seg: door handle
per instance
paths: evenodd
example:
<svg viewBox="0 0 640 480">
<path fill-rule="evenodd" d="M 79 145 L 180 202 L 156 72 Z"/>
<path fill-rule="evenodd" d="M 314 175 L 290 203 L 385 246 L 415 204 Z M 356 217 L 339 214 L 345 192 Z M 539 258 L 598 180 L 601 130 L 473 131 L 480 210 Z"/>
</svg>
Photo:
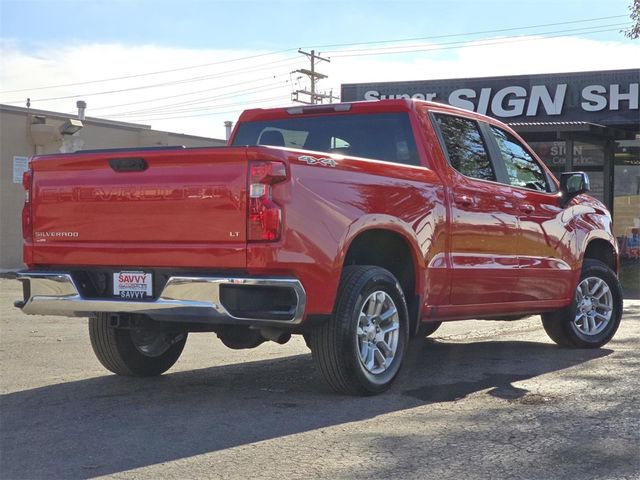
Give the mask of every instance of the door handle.
<svg viewBox="0 0 640 480">
<path fill-rule="evenodd" d="M 455 203 L 462 206 L 466 207 L 471 206 L 474 202 L 473 198 L 467 195 L 462 194 L 464 195 L 455 195 L 454 198 Z"/>
<path fill-rule="evenodd" d="M 535 209 L 533 205 L 526 203 L 519 205 L 519 210 L 526 214 L 530 214 L 534 212 Z"/>
</svg>

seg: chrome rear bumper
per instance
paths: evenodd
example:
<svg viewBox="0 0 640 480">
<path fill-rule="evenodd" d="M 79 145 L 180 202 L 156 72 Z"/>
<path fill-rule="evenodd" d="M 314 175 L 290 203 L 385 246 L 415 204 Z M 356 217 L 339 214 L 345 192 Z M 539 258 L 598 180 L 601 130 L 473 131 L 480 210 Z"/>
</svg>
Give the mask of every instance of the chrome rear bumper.
<svg viewBox="0 0 640 480">
<path fill-rule="evenodd" d="M 21 272 L 16 275 L 18 280 L 29 283 L 24 301 L 15 303 L 25 314 L 56 315 L 75 317 L 90 316 L 98 312 L 128 313 L 143 314 L 157 320 L 186 321 L 213 323 L 269 324 L 273 325 L 298 324 L 302 321 L 306 302 L 306 293 L 300 281 L 294 278 L 255 278 L 176 276 L 170 277 L 157 299 L 149 301 L 133 301 L 103 298 L 83 298 L 70 273 L 59 272 Z M 261 318 L 252 316 L 233 316 L 221 302 L 220 289 L 221 285 L 275 287 L 292 289 L 298 302 L 293 306 L 290 318 L 278 319 Z"/>
</svg>

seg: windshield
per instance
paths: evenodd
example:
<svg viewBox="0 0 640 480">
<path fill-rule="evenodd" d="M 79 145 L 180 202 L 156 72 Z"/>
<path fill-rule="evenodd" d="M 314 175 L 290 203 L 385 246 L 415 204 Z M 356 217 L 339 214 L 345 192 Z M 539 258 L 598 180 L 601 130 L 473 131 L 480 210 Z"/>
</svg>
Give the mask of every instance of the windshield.
<svg viewBox="0 0 640 480">
<path fill-rule="evenodd" d="M 233 142 L 233 146 L 263 145 L 280 146 L 375 159 L 404 164 L 418 165 L 419 161 L 408 114 L 403 113 L 326 115 L 314 117 L 295 117 L 284 119 L 241 123 Z"/>
</svg>

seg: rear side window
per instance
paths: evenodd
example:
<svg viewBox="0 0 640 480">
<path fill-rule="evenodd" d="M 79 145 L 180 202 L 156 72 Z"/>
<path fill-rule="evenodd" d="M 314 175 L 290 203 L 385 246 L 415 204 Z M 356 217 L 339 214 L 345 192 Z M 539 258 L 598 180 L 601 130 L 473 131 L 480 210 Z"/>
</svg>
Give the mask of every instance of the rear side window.
<svg viewBox="0 0 640 480">
<path fill-rule="evenodd" d="M 241 123 L 233 142 L 233 146 L 263 145 L 280 146 L 304 149 L 386 161 L 403 164 L 418 165 L 419 160 L 408 113 L 390 113 L 384 114 L 325 115 L 313 117 L 295 116 L 285 119 Z"/>
<path fill-rule="evenodd" d="M 449 115 L 435 114 L 434 116 L 444 142 L 450 164 L 458 171 L 468 177 L 486 180 L 495 181 L 496 177 L 490 159 L 477 122 L 469 119 Z"/>
<path fill-rule="evenodd" d="M 542 167 L 537 162 L 514 136 L 507 132 L 495 126 L 491 126 L 491 130 L 496 140 L 503 160 L 506 168 L 509 183 L 514 186 L 545 192 L 549 191 L 547 179 Z"/>
</svg>

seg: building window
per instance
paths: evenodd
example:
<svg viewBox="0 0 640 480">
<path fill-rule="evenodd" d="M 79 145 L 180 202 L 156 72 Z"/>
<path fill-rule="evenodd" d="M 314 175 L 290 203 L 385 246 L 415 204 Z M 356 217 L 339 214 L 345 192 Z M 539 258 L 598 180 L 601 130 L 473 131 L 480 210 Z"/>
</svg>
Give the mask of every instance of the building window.
<svg viewBox="0 0 640 480">
<path fill-rule="evenodd" d="M 618 241 L 620 250 L 620 278 L 626 298 L 640 298 L 640 139 L 625 141 L 619 141 L 616 146 L 614 168 L 614 191 L 613 220 L 614 232 Z"/>
</svg>

